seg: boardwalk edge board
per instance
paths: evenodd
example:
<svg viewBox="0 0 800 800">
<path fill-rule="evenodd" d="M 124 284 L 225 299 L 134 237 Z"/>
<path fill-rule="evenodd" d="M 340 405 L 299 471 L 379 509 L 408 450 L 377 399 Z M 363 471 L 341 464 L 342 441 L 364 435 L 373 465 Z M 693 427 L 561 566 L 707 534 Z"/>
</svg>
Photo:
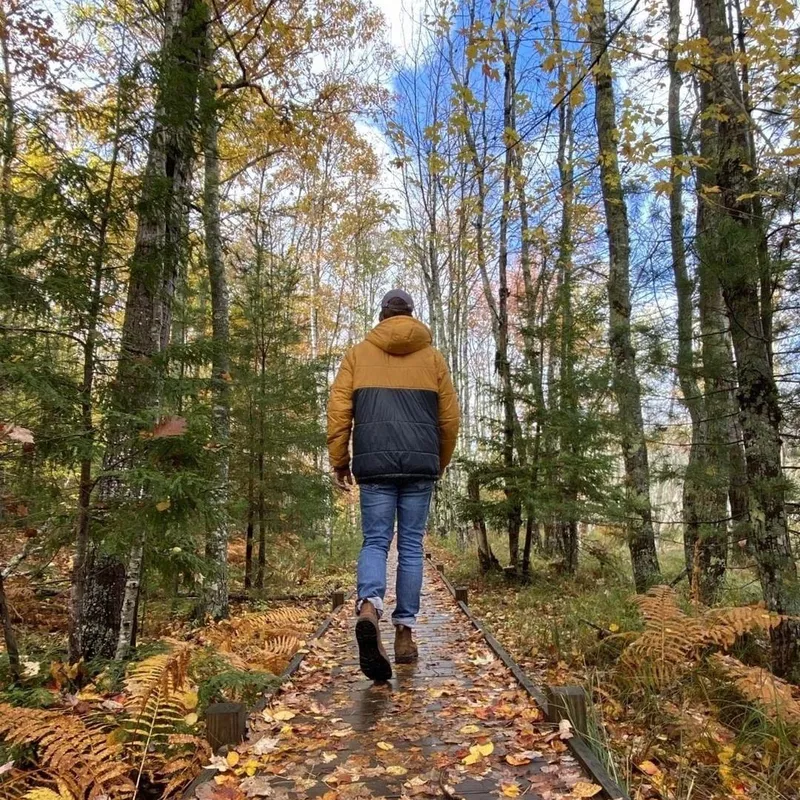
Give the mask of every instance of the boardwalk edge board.
<svg viewBox="0 0 800 800">
<path fill-rule="evenodd" d="M 283 687 L 286 681 L 290 679 L 299 668 L 309 651 L 308 646 L 304 646 L 293 658 L 277 678 L 275 686 L 264 694 L 247 712 L 248 719 L 254 714 L 261 713 L 273 698 Z M 212 780 L 217 773 L 215 769 L 203 769 L 187 787 L 180 796 L 182 800 L 193 800 L 198 787 Z M 309 638 L 307 644 L 319 639 L 326 633 L 343 606 L 353 598 L 354 592 L 346 596 L 344 603 L 331 610 L 328 615 Z"/>
<path fill-rule="evenodd" d="M 532 682 L 508 652 L 472 612 L 466 603 L 456 600 L 457 604 L 473 625 L 483 636 L 492 651 L 511 672 L 517 681 L 536 702 L 547 717 L 548 700 L 544 692 Z M 576 759 L 591 777 L 595 783 L 602 787 L 604 797 L 608 800 L 630 800 L 629 796 L 617 783 L 586 742 L 580 736 L 574 736 L 565 742 Z M 442 571 L 437 568 L 434 573 L 443 583 L 455 600 L 457 590 L 446 577 Z"/>
</svg>

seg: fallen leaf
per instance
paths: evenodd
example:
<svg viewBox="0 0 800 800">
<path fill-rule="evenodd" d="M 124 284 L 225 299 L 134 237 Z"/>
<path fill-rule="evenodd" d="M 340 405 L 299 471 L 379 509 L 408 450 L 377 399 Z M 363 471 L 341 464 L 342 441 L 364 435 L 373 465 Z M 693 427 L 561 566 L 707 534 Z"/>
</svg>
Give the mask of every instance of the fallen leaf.
<svg viewBox="0 0 800 800">
<path fill-rule="evenodd" d="M 520 787 L 515 783 L 503 783 L 500 788 L 503 796 L 508 797 L 519 797 L 521 793 Z"/>
<path fill-rule="evenodd" d="M 577 798 L 589 798 L 594 797 L 599 794 L 602 790 L 601 786 L 583 781 L 579 781 L 572 789 L 572 797 Z"/>
<path fill-rule="evenodd" d="M 330 763 L 335 760 L 336 760 L 337 756 L 336 754 L 331 752 L 326 751 L 322 753 L 322 758 L 324 763 Z"/>
<path fill-rule="evenodd" d="M 488 742 L 486 743 L 477 745 L 478 752 L 483 756 L 487 756 L 491 755 L 494 751 L 494 746 L 492 742 Z"/>
<path fill-rule="evenodd" d="M 271 797 L 273 794 L 273 789 L 268 778 L 261 776 L 247 778 L 240 783 L 240 788 L 248 798 L 259 797 Z"/>
<path fill-rule="evenodd" d="M 479 726 L 473 724 L 469 724 L 462 727 L 459 732 L 466 735 L 476 734 L 480 732 Z"/>
<path fill-rule="evenodd" d="M 158 512 L 163 512 L 167 510 L 171 507 L 171 501 L 168 497 L 156 504 L 156 508 Z"/>
<path fill-rule="evenodd" d="M 251 748 L 253 754 L 258 756 L 267 754 L 275 750 L 278 745 L 279 740 L 276 738 L 262 737 Z"/>
<path fill-rule="evenodd" d="M 229 751 L 226 756 L 225 759 L 229 767 L 234 767 L 238 764 L 240 760 L 240 754 L 236 751 Z"/>
<path fill-rule="evenodd" d="M 288 721 L 296 717 L 295 713 L 288 709 L 280 709 L 272 713 L 273 719 L 277 721 L 284 722 Z"/>
<path fill-rule="evenodd" d="M 654 776 L 660 774 L 661 772 L 660 768 L 651 761 L 647 760 L 642 762 L 637 765 L 638 769 L 645 774 L 650 776 Z"/>
<path fill-rule="evenodd" d="M 567 740 L 573 737 L 572 726 L 569 720 L 563 719 L 559 721 L 559 730 L 558 735 L 561 740 Z"/>
<path fill-rule="evenodd" d="M 377 743 L 377 747 L 382 750 L 387 751 L 394 749 L 394 745 L 390 743 L 384 741 L 380 741 Z"/>
<path fill-rule="evenodd" d="M 193 726 L 196 725 L 199 719 L 198 714 L 194 713 L 190 713 L 184 717 L 184 723 L 189 726 Z"/>
<path fill-rule="evenodd" d="M 508 754 L 506 757 L 506 762 L 513 766 L 520 766 L 530 764 L 532 759 L 528 758 L 526 754 L 521 753 L 519 754 Z"/>
<path fill-rule="evenodd" d="M 396 776 L 401 776 L 407 774 L 408 770 L 404 767 L 399 765 L 392 765 L 386 768 L 386 772 L 391 775 Z"/>
</svg>

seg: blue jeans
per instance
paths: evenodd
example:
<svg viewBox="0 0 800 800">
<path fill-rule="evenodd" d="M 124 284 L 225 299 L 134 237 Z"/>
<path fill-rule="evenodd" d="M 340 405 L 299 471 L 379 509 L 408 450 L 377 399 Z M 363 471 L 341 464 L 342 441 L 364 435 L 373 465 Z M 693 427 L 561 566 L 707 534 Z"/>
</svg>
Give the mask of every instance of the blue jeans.
<svg viewBox="0 0 800 800">
<path fill-rule="evenodd" d="M 360 484 L 360 500 L 363 535 L 363 543 L 358 562 L 358 609 L 363 601 L 370 601 L 381 616 L 383 611 L 386 588 L 386 569 L 388 553 L 393 538 L 396 517 L 398 533 L 398 562 L 396 592 L 396 607 L 391 619 L 395 625 L 414 626 L 419 609 L 423 572 L 423 540 L 427 522 L 434 481 L 424 480 L 404 483 Z"/>
</svg>

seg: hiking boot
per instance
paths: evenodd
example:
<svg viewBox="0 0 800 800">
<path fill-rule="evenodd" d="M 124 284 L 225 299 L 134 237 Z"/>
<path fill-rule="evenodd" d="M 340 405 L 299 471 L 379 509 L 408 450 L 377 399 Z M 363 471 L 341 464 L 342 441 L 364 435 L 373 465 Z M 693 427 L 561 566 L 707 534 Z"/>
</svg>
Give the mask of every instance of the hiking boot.
<svg viewBox="0 0 800 800">
<path fill-rule="evenodd" d="M 396 626 L 395 645 L 395 660 L 397 664 L 408 664 L 417 661 L 418 657 L 418 649 L 412 635 L 412 629 L 403 625 Z"/>
<path fill-rule="evenodd" d="M 361 608 L 356 625 L 356 635 L 359 651 L 359 661 L 362 672 L 369 678 L 375 681 L 388 681 L 392 676 L 392 670 L 390 662 L 381 641 L 378 614 L 373 604 L 368 601 L 364 601 Z"/>
</svg>

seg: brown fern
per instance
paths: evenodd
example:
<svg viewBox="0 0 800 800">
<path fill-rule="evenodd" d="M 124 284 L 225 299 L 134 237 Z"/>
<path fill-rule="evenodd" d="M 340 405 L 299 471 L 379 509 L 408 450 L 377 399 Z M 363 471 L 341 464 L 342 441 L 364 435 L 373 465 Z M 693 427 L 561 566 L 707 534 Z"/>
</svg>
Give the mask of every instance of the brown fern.
<svg viewBox="0 0 800 800">
<path fill-rule="evenodd" d="M 683 612 L 678 605 L 676 592 L 668 586 L 656 586 L 643 595 L 636 596 L 635 600 L 645 621 L 645 631 L 624 651 L 621 662 L 627 672 L 661 688 L 678 678 L 684 669 L 692 665 L 711 648 L 729 649 L 741 635 L 758 631 L 768 631 L 780 624 L 783 618 L 757 606 L 706 609 L 696 616 L 691 616 Z"/>
<path fill-rule="evenodd" d="M 758 631 L 767 632 L 778 626 L 783 621 L 784 617 L 758 606 L 743 606 L 726 608 L 710 609 L 704 613 L 702 635 L 706 643 L 715 645 L 725 650 L 733 646 L 738 638 L 746 634 Z"/>
<path fill-rule="evenodd" d="M 134 787 L 128 776 L 130 767 L 121 760 L 121 747 L 109 739 L 107 732 L 89 730 L 81 719 L 70 712 L 20 708 L 0 704 L 0 739 L 11 745 L 31 745 L 36 747 L 38 766 L 63 784 L 64 788 L 78 798 L 94 798 L 104 794 L 114 797 L 130 795 Z"/>
<path fill-rule="evenodd" d="M 769 718 L 800 725 L 800 699 L 797 689 L 790 684 L 776 677 L 768 670 L 746 665 L 731 656 L 716 653 L 711 656 L 711 664 L 732 681 L 737 690 L 746 701 L 760 707 Z"/>
<path fill-rule="evenodd" d="M 685 614 L 678 606 L 676 592 L 669 586 L 652 587 L 645 595 L 636 596 L 636 600 L 646 624 L 645 631 L 623 652 L 622 665 L 627 671 L 661 687 L 675 679 L 696 653 L 700 640 L 700 627 L 697 620 Z"/>
</svg>

